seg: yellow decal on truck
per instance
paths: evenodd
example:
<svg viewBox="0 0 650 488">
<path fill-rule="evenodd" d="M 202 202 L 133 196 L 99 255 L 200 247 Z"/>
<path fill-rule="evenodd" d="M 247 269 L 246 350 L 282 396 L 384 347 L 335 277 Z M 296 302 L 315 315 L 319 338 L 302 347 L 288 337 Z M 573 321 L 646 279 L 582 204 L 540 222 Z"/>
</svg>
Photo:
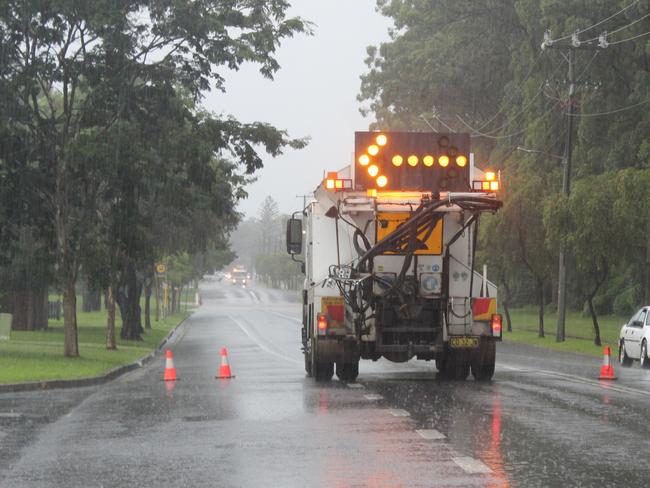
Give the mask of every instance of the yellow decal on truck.
<svg viewBox="0 0 650 488">
<path fill-rule="evenodd" d="M 492 315 L 497 313 L 497 305 L 496 298 L 484 297 L 473 298 L 472 305 L 472 317 L 474 321 L 492 321 Z"/>
<path fill-rule="evenodd" d="M 376 242 L 378 242 L 394 231 L 406 221 L 412 214 L 408 212 L 378 212 L 377 216 L 376 235 Z M 415 255 L 440 255 L 442 252 L 442 241 L 443 221 L 440 219 L 429 236 L 426 236 L 427 230 L 417 236 L 423 247 L 415 251 Z M 386 252 L 386 254 L 395 254 Z"/>
<path fill-rule="evenodd" d="M 344 317 L 345 313 L 344 298 L 340 296 L 329 296 L 321 298 L 321 313 L 327 315 L 329 320 L 329 328 L 344 328 Z"/>
</svg>

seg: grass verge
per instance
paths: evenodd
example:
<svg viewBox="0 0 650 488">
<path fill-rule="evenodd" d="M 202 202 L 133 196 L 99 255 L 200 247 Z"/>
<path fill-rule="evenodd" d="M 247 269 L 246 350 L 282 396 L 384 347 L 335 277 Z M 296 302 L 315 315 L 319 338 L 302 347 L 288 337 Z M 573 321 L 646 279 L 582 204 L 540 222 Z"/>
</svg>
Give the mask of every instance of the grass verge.
<svg viewBox="0 0 650 488">
<path fill-rule="evenodd" d="M 592 320 L 578 312 L 568 312 L 565 321 L 565 342 L 560 343 L 556 342 L 557 313 L 547 313 L 544 317 L 545 338 L 538 338 L 538 317 L 536 309 L 527 307 L 511 310 L 513 332 L 504 331 L 503 340 L 525 343 L 551 349 L 588 355 L 596 357 L 603 354 L 603 345 L 611 345 L 613 356 L 617 353 L 618 338 L 621 326 L 630 318 L 611 315 L 599 317 L 602 346 L 597 346 L 593 343 L 595 337 Z"/>
<path fill-rule="evenodd" d="M 184 311 L 170 316 L 157 322 L 152 319 L 152 328 L 145 330 L 142 341 L 127 341 L 119 339 L 119 331 L 122 324 L 118 311 L 116 319 L 117 350 L 112 351 L 105 349 L 106 311 L 78 313 L 79 345 L 80 356 L 76 358 L 64 358 L 63 353 L 63 321 L 49 320 L 49 329 L 41 331 L 11 331 L 10 341 L 0 341 L 0 384 L 4 384 L 61 379 L 73 379 L 101 375 L 119 366 L 133 362 L 155 349 L 168 332 L 192 312 Z"/>
</svg>

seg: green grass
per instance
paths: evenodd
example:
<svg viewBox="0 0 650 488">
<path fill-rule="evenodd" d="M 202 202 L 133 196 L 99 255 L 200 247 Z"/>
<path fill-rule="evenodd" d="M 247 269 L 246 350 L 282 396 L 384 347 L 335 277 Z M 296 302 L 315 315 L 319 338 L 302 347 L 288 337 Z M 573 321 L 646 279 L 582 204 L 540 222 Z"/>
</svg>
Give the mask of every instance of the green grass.
<svg viewBox="0 0 650 488">
<path fill-rule="evenodd" d="M 125 341 L 118 338 L 121 322 L 118 311 L 116 319 L 117 350 L 111 351 L 105 349 L 106 311 L 88 313 L 78 312 L 77 318 L 79 333 L 78 337 L 80 356 L 76 358 L 64 358 L 63 353 L 63 321 L 49 320 L 49 329 L 41 331 L 12 331 L 10 341 L 0 341 L 0 384 L 88 377 L 99 375 L 117 367 L 137 360 L 156 348 L 169 331 L 187 316 L 190 312 L 182 311 L 156 323 L 152 309 L 152 329 L 146 329 L 142 341 Z"/>
<path fill-rule="evenodd" d="M 558 344 L 555 340 L 557 323 L 557 313 L 546 313 L 544 317 L 545 338 L 538 338 L 538 320 L 537 309 L 530 307 L 517 309 L 511 310 L 513 332 L 509 333 L 505 330 L 506 325 L 504 320 L 504 340 L 525 343 L 556 350 L 579 353 L 596 357 L 603 355 L 603 347 L 594 345 L 594 333 L 592 319 L 577 312 L 567 312 L 565 333 L 566 341 Z M 598 317 L 600 328 L 602 345 L 610 345 L 612 349 L 612 354 L 616 355 L 619 332 L 622 324 L 630 318 L 624 317 L 609 315 Z"/>
</svg>

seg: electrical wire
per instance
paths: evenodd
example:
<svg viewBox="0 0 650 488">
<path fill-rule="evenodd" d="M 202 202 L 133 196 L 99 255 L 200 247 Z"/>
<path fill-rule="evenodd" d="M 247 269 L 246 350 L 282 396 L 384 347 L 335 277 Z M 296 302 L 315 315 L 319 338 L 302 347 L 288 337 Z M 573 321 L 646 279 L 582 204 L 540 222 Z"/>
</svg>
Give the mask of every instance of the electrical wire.
<svg viewBox="0 0 650 488">
<path fill-rule="evenodd" d="M 610 41 L 609 45 L 614 45 L 626 42 L 631 41 L 636 39 L 647 35 L 650 34 L 650 31 L 644 33 L 633 37 L 617 41 L 611 42 Z"/>
<path fill-rule="evenodd" d="M 540 51 L 537 57 L 531 66 L 528 72 L 520 84 L 511 92 L 510 97 L 507 98 L 501 108 L 482 125 L 477 129 L 480 131 L 482 130 L 495 119 L 498 115 L 502 113 L 505 108 L 506 104 L 510 102 L 514 96 L 515 93 L 521 90 L 526 81 L 529 79 L 534 69 L 537 65 L 541 59 L 545 51 Z"/>
<path fill-rule="evenodd" d="M 475 133 L 488 138 L 492 135 L 492 136 L 507 127 L 528 109 L 535 101 L 538 96 L 543 92 L 546 81 L 542 81 L 537 91 L 529 101 L 517 112 L 504 123 L 495 129 L 481 133 L 481 128 L 476 129 L 467 124 L 458 114 L 457 116 L 463 124 Z M 564 65 L 561 62 L 551 73 L 552 77 Z"/>
<path fill-rule="evenodd" d="M 557 39 L 551 40 L 551 42 L 556 42 L 564 40 L 569 39 L 575 34 L 580 34 L 592 29 L 593 28 L 598 26 L 619 15 L 633 6 L 639 2 L 639 0 L 632 1 L 633 2 L 617 12 L 606 18 L 590 26 L 565 36 Z"/>
<path fill-rule="evenodd" d="M 642 105 L 646 103 L 650 102 L 650 98 L 642 101 L 635 104 L 620 108 L 609 111 L 596 113 L 580 113 L 566 114 L 574 117 L 593 117 L 609 115 L 629 110 Z"/>
<path fill-rule="evenodd" d="M 645 19 L 646 18 L 650 17 L 650 13 L 649 13 L 645 15 L 628 24 L 621 27 L 613 31 L 609 32 L 606 33 L 606 37 L 608 37 L 620 31 L 628 28 Z M 600 36 L 584 41 L 580 41 L 585 43 L 594 41 L 600 39 Z M 608 44 L 614 44 L 623 41 L 618 41 L 616 42 L 612 42 Z"/>
<path fill-rule="evenodd" d="M 576 79 L 576 83 L 579 83 L 582 79 L 582 77 L 586 72 L 594 60 L 598 55 L 601 51 L 595 51 L 594 55 L 592 56 Z"/>
<path fill-rule="evenodd" d="M 529 128 L 525 128 L 516 132 L 498 136 L 478 132 L 470 126 L 458 115 L 457 116 L 460 121 L 471 130 L 475 132 L 469 135 L 473 138 L 487 138 L 495 140 L 505 139 L 511 137 L 521 134 L 527 131 Z M 538 117 L 540 119 L 544 118 L 555 109 L 558 107 L 554 106 L 556 105 L 552 106 Z"/>
</svg>

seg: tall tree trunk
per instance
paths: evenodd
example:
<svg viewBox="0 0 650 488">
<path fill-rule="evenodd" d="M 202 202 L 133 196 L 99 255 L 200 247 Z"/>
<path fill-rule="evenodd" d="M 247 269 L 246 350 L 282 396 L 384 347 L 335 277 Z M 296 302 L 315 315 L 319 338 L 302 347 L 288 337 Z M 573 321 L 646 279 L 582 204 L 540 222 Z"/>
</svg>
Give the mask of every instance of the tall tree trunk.
<svg viewBox="0 0 650 488">
<path fill-rule="evenodd" d="M 151 319 L 150 306 L 152 290 L 152 278 L 146 278 L 144 284 L 145 308 L 144 313 L 145 311 L 145 329 L 152 329 L 151 323 Z"/>
<path fill-rule="evenodd" d="M 600 256 L 600 267 L 602 271 L 601 276 L 596 279 L 596 283 L 588 297 L 588 304 L 594 328 L 594 344 L 601 347 L 601 341 L 600 330 L 597 315 L 593 304 L 593 300 L 601 286 L 605 281 L 609 273 L 609 268 L 608 263 L 604 256 Z M 598 268 L 596 268 L 597 272 Z"/>
<path fill-rule="evenodd" d="M 113 290 L 113 286 L 109 285 L 106 291 L 106 296 L 105 298 L 107 314 L 106 341 L 106 348 L 109 350 L 116 350 L 115 316 L 115 300 Z"/>
<path fill-rule="evenodd" d="M 41 287 L 23 290 L 15 290 L 10 292 L 9 301 L 9 310 L 12 315 L 11 330 L 23 330 L 30 331 L 46 329 L 48 325 L 48 292 L 47 287 L 39 286 Z"/>
<path fill-rule="evenodd" d="M 157 277 L 154 278 L 155 290 L 155 294 L 156 308 L 155 319 L 157 323 L 160 320 L 162 313 L 161 309 L 162 305 L 161 294 L 161 290 L 160 279 Z"/>
<path fill-rule="evenodd" d="M 90 283 L 88 278 L 83 279 L 83 295 L 82 308 L 83 312 L 101 311 L 101 290 L 95 287 Z"/>
<path fill-rule="evenodd" d="M 545 301 L 544 284 L 542 280 L 537 280 L 537 287 L 539 311 L 538 312 L 539 327 L 538 336 L 540 338 L 545 338 L 544 325 L 544 305 Z"/>
<path fill-rule="evenodd" d="M 593 298 L 595 293 L 588 297 L 588 304 L 594 328 L 595 333 L 594 344 L 601 347 L 601 341 L 600 330 L 598 320 L 593 303 Z"/>
<path fill-rule="evenodd" d="M 502 272 L 500 281 L 503 286 L 505 292 L 504 295 L 503 305 L 504 313 L 506 317 L 507 328 L 507 332 L 512 332 L 512 323 L 509 308 L 510 304 L 511 292 L 510 288 L 505 277 L 505 273 Z"/>
<path fill-rule="evenodd" d="M 134 340 L 141 340 L 141 335 L 144 331 L 141 322 L 141 316 L 140 297 L 142 293 L 142 284 L 138 279 L 135 265 L 132 259 L 128 259 L 122 274 L 123 275 L 115 294 L 115 298 L 120 309 L 122 320 L 122 327 L 120 333 L 121 339 Z"/>
<path fill-rule="evenodd" d="M 77 324 L 76 315 L 76 281 L 74 274 L 65 276 L 63 295 L 64 325 L 64 355 L 67 357 L 79 357 Z"/>
</svg>

